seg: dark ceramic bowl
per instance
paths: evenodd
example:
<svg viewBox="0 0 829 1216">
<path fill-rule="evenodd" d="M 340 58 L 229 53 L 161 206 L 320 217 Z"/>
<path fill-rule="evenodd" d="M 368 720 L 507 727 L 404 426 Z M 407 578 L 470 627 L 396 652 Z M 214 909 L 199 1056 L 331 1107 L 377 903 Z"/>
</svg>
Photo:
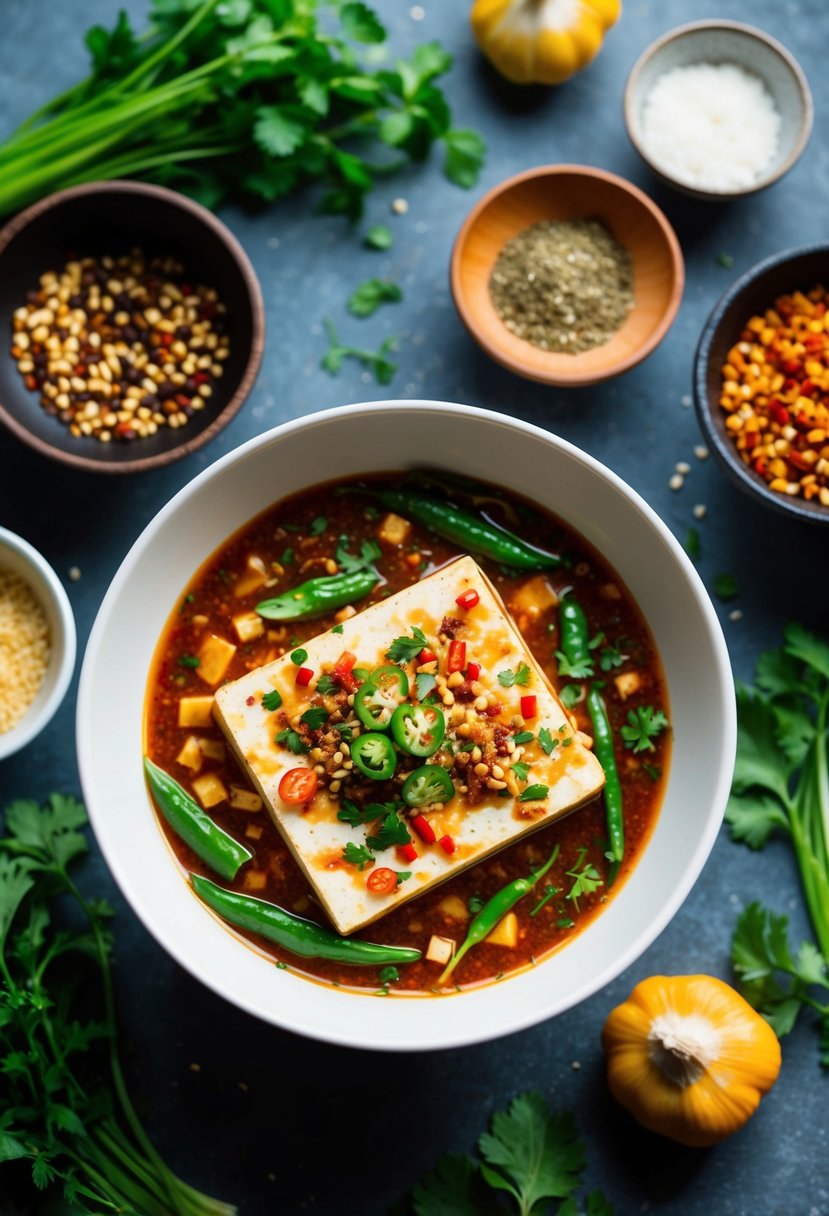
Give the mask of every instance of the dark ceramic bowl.
<svg viewBox="0 0 829 1216">
<path fill-rule="evenodd" d="M 770 257 L 746 272 L 720 299 L 706 322 L 696 352 L 694 370 L 694 393 L 697 415 L 708 442 L 720 464 L 740 488 L 775 510 L 805 521 L 829 524 L 829 509 L 813 500 L 809 502 L 771 490 L 763 478 L 743 462 L 725 426 L 726 413 L 719 406 L 722 364 L 751 316 L 772 306 L 777 296 L 796 290 L 809 291 L 818 284 L 829 285 L 829 245 L 815 245 L 781 252 Z"/>
<path fill-rule="evenodd" d="M 109 473 L 135 472 L 166 465 L 202 447 L 231 420 L 252 388 L 261 360 L 264 341 L 264 311 L 261 292 L 254 270 L 238 241 L 214 215 L 188 198 L 164 188 L 132 181 L 89 183 L 55 193 L 16 215 L 0 232 L 0 420 L 13 434 L 44 455 L 86 470 Z M 38 393 L 27 389 L 10 351 L 13 313 L 46 270 L 63 268 L 70 250 L 74 256 L 124 254 L 139 246 L 146 255 L 173 255 L 181 261 L 191 279 L 214 288 L 226 307 L 230 353 L 208 405 L 177 430 L 162 426 L 154 436 L 130 441 L 105 443 L 91 437 L 73 437 L 67 426 L 44 412 Z"/>
</svg>

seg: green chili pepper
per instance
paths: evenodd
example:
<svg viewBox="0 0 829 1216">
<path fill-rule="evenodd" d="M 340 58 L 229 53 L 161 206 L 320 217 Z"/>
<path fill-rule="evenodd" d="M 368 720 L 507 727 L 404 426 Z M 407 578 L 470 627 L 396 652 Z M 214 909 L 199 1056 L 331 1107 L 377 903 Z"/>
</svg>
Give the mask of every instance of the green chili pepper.
<svg viewBox="0 0 829 1216">
<path fill-rule="evenodd" d="M 587 707 L 592 723 L 595 753 L 605 773 L 604 799 L 611 865 L 608 874 L 608 886 L 614 881 L 624 854 L 624 825 L 622 788 L 616 762 L 613 735 L 603 698 L 597 689 L 591 688 L 587 695 Z M 588 624 L 582 606 L 569 594 L 560 601 L 559 620 L 561 649 L 571 664 L 589 665 L 591 661 Z"/>
<path fill-rule="evenodd" d="M 422 956 L 418 949 L 382 945 L 339 936 L 329 929 L 289 913 L 277 905 L 249 896 L 227 890 L 200 875 L 190 874 L 190 881 L 197 896 L 229 923 L 257 934 L 275 942 L 287 951 L 305 958 L 321 958 L 349 965 L 391 965 L 417 961 Z"/>
<path fill-rule="evenodd" d="M 416 491 L 400 490 L 370 491 L 390 510 L 415 520 L 438 535 L 454 542 L 469 552 L 489 558 L 503 565 L 526 571 L 558 568 L 565 563 L 561 556 L 543 551 L 529 544 L 513 533 L 482 517 Z"/>
<path fill-rule="evenodd" d="M 371 672 L 356 694 L 353 707 L 360 721 L 372 730 L 385 730 L 391 722 L 394 711 L 408 695 L 409 683 L 405 670 L 395 665 L 389 664 L 380 667 Z"/>
<path fill-rule="evenodd" d="M 446 769 L 439 765 L 427 764 L 415 769 L 407 778 L 402 787 L 401 796 L 408 806 L 416 807 L 433 802 L 445 802 L 454 797 L 455 789 L 452 779 Z"/>
<path fill-rule="evenodd" d="M 446 719 L 441 709 L 436 706 L 428 704 L 415 705 L 405 704 L 399 706 L 394 712 L 391 718 L 391 733 L 398 746 L 407 753 L 419 757 L 429 757 L 437 751 L 444 739 L 446 728 Z"/>
<path fill-rule="evenodd" d="M 367 596 L 381 579 L 374 569 L 365 569 L 349 573 L 313 578 L 282 594 L 256 604 L 255 611 L 261 616 L 270 620 L 297 620 L 321 616 L 337 608 L 350 604 Z"/>
<path fill-rule="evenodd" d="M 210 868 L 226 879 L 233 879 L 241 866 L 253 856 L 252 852 L 219 827 L 204 811 L 179 783 L 145 756 L 144 765 L 151 792 L 162 815 L 176 833 Z"/>
<path fill-rule="evenodd" d="M 556 845 L 546 863 L 539 869 L 522 878 L 513 880 L 488 900 L 473 919 L 463 944 L 447 965 L 438 980 L 438 985 L 443 985 L 467 952 L 482 941 L 520 900 L 529 893 L 554 864 L 559 852 L 559 845 Z"/>
<path fill-rule="evenodd" d="M 395 771 L 397 759 L 393 744 L 387 736 L 378 732 L 369 732 L 361 735 L 350 744 L 352 759 L 361 773 L 373 780 L 386 780 L 391 778 Z"/>
</svg>

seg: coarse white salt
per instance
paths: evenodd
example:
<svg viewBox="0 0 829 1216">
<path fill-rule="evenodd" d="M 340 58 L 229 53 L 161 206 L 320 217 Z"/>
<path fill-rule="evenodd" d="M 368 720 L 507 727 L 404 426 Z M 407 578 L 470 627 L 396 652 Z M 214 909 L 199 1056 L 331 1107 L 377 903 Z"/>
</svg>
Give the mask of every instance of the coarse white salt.
<svg viewBox="0 0 829 1216">
<path fill-rule="evenodd" d="M 761 78 L 737 65 L 702 63 L 673 68 L 657 78 L 645 100 L 642 113 L 642 143 L 647 156 L 667 174 L 683 184 L 717 193 L 749 188 L 762 178 L 777 152 L 781 118 Z"/>
</svg>

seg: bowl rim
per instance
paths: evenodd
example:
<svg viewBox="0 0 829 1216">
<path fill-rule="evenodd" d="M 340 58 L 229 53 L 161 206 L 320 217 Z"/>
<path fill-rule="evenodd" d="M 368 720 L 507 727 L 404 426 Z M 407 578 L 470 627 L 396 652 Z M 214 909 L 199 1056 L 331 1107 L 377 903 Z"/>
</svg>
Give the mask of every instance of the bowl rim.
<svg viewBox="0 0 829 1216">
<path fill-rule="evenodd" d="M 656 176 L 672 187 L 685 194 L 702 200 L 723 202 L 748 196 L 773 184 L 790 170 L 802 154 L 810 135 L 814 119 L 814 104 L 808 80 L 799 62 L 783 43 L 760 28 L 743 22 L 726 19 L 712 18 L 686 23 L 667 31 L 648 45 L 639 56 L 630 71 L 624 88 L 622 105 L 625 125 L 630 140 L 638 154 Z M 648 155 L 639 139 L 633 117 L 636 91 L 643 68 L 669 44 L 691 34 L 712 30 L 729 30 L 758 41 L 772 50 L 790 71 L 803 105 L 803 113 L 797 138 L 787 158 L 775 169 L 748 187 L 739 190 L 723 191 L 708 190 L 684 183 L 674 177 Z"/>
<path fill-rule="evenodd" d="M 29 541 L 0 525 L 0 564 L 2 564 L 2 547 L 15 551 L 39 578 L 39 585 L 31 589 L 36 596 L 44 586 L 60 626 L 60 637 L 52 636 L 49 664 L 44 680 L 51 680 L 52 686 L 47 696 L 35 711 L 28 710 L 14 727 L 0 736 L 0 760 L 12 755 L 30 743 L 47 725 L 61 704 L 67 692 L 74 670 L 77 646 L 76 628 L 73 611 L 67 594 L 55 571 L 43 555 Z"/>
<path fill-rule="evenodd" d="M 684 291 L 685 275 L 684 259 L 679 241 L 669 220 L 659 206 L 639 187 L 619 175 L 599 167 L 572 163 L 542 165 L 525 170 L 506 179 L 492 188 L 479 199 L 467 215 L 454 241 L 450 262 L 450 286 L 455 304 L 465 328 L 475 341 L 495 362 L 526 379 L 557 387 L 583 387 L 604 382 L 626 372 L 644 360 L 663 339 L 676 317 Z M 635 199 L 655 221 L 667 244 L 672 271 L 671 297 L 661 319 L 646 341 L 633 352 L 598 372 L 556 372 L 547 374 L 529 370 L 521 360 L 511 356 L 484 335 L 472 318 L 461 283 L 461 269 L 468 237 L 486 209 L 497 199 L 527 181 L 542 177 L 558 177 L 566 174 L 604 182 Z"/>
<path fill-rule="evenodd" d="M 829 508 L 772 491 L 765 480 L 743 463 L 731 442 L 721 434 L 714 420 L 715 408 L 711 402 L 707 387 L 707 372 L 711 348 L 725 314 L 742 293 L 765 275 L 801 258 L 818 254 L 829 255 L 829 241 L 782 250 L 765 258 L 744 272 L 724 291 L 711 310 L 698 339 L 693 362 L 693 395 L 698 421 L 720 464 L 744 492 L 760 500 L 780 514 L 817 525 L 829 524 Z"/>
<path fill-rule="evenodd" d="M 163 186 L 132 179 L 103 179 L 84 183 L 54 192 L 36 201 L 15 215 L 0 228 L 0 258 L 14 239 L 42 215 L 76 198 L 109 193 L 137 195 L 157 199 L 185 212 L 194 222 L 209 228 L 225 247 L 238 267 L 250 303 L 252 320 L 248 356 L 239 384 L 223 409 L 203 431 L 188 437 L 184 428 L 182 441 L 174 447 L 152 456 L 138 456 L 134 459 L 105 462 L 58 447 L 34 434 L 11 413 L 0 398 L 0 421 L 18 438 L 41 455 L 73 467 L 104 474 L 125 474 L 164 467 L 198 450 L 218 434 L 236 415 L 252 389 L 261 365 L 265 341 L 265 308 L 261 286 L 252 263 L 239 240 L 217 216 L 199 203 L 185 195 Z"/>
<path fill-rule="evenodd" d="M 611 470 L 574 445 L 535 425 L 489 410 L 441 401 L 407 400 L 348 404 L 294 419 L 250 439 L 199 473 L 164 505 L 130 548 L 104 597 L 89 638 L 82 669 L 77 704 L 76 739 L 79 769 L 92 825 L 105 860 L 132 909 L 171 957 L 205 986 L 237 1007 L 274 1025 L 324 1041 L 345 1046 L 356 1046 L 348 1017 L 332 1017 L 326 1004 L 315 1021 L 299 1024 L 288 1003 L 268 1004 L 262 991 L 241 993 L 223 980 L 222 974 L 206 973 L 188 954 L 186 940 L 179 940 L 168 916 L 149 924 L 150 898 L 134 899 L 131 860 L 118 854 L 117 833 L 106 813 L 107 798 L 95 786 L 95 741 L 84 728 L 94 705 L 96 672 L 105 636 L 135 564 L 180 507 L 212 481 L 257 450 L 267 448 L 303 429 L 312 431 L 344 418 L 366 420 L 380 414 L 415 412 L 436 423 L 450 415 L 520 432 L 528 439 L 549 445 L 602 479 L 633 508 L 667 551 L 667 557 L 678 565 L 697 610 L 714 659 L 711 686 L 716 689 L 717 712 L 722 718 L 718 767 L 711 780 L 711 798 L 700 835 L 686 857 L 682 876 L 645 929 L 614 954 L 611 962 L 599 972 L 577 984 L 563 997 L 552 989 L 543 1001 L 524 1006 L 519 1001 L 509 1003 L 509 1013 L 494 1030 L 487 1020 L 463 1019 L 462 1026 L 438 1025 L 426 1016 L 422 1041 L 414 1042 L 404 1026 L 390 1025 L 380 1014 L 370 1036 L 365 1033 L 368 1005 L 360 1019 L 365 1047 L 385 1051 L 434 1050 L 488 1041 L 530 1027 L 575 1005 L 609 983 L 644 952 L 669 923 L 695 884 L 717 838 L 730 786 L 736 743 L 736 707 L 730 661 L 719 619 L 697 571 L 668 527 L 640 495 Z M 475 1008 L 476 993 L 469 994 Z"/>
</svg>

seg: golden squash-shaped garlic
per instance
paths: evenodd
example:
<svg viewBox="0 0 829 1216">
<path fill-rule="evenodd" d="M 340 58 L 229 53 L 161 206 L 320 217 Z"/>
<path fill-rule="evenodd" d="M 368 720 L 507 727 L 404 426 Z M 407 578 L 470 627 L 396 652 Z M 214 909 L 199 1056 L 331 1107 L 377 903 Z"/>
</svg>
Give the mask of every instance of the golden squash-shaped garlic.
<svg viewBox="0 0 829 1216">
<path fill-rule="evenodd" d="M 470 17 L 474 35 L 480 47 L 499 73 L 515 83 L 537 83 L 551 85 L 561 83 L 588 65 L 599 52 L 606 32 L 617 20 L 621 12 L 621 0 L 474 0 Z"/>
<path fill-rule="evenodd" d="M 636 986 L 628 999 L 610 1013 L 602 1033 L 610 1091 L 619 1103 L 628 1109 L 644 1127 L 696 1148 L 713 1145 L 739 1129 L 754 1113 L 763 1095 L 774 1085 L 780 1069 L 781 1053 L 776 1034 L 739 994 L 721 980 L 702 975 L 647 978 Z"/>
</svg>

